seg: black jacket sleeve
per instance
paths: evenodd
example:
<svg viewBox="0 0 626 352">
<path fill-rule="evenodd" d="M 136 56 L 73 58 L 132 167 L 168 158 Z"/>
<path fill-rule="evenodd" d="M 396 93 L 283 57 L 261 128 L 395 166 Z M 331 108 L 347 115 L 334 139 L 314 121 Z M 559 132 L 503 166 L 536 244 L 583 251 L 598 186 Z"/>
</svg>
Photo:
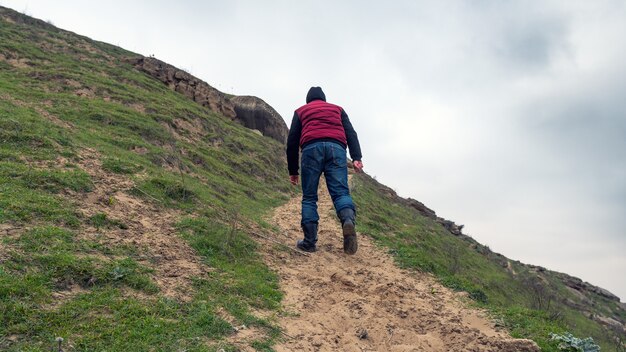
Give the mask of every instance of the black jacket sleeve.
<svg viewBox="0 0 626 352">
<path fill-rule="evenodd" d="M 342 108 L 341 116 L 343 125 L 345 132 L 349 150 L 350 156 L 353 161 L 361 161 L 362 157 L 360 145 L 357 134 L 352 125 L 347 115 Z"/>
<path fill-rule="evenodd" d="M 299 165 L 299 145 L 301 134 L 301 130 L 302 128 L 300 119 L 298 115 L 294 111 L 294 114 L 288 136 L 286 152 L 288 165 L 289 175 L 298 175 Z"/>
</svg>

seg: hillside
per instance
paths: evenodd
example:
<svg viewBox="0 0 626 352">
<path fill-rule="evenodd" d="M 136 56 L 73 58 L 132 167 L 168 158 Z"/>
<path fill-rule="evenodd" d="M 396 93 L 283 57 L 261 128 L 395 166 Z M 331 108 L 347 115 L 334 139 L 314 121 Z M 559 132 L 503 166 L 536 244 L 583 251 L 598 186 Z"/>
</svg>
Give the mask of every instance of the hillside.
<svg viewBox="0 0 626 352">
<path fill-rule="evenodd" d="M 292 283 L 282 270 L 302 265 L 302 257 L 289 248 L 298 232 L 296 223 L 279 220 L 284 212 L 298 213 L 293 204 L 299 194 L 285 181 L 284 139 L 287 127 L 275 111 L 258 97 L 230 97 L 187 73 L 168 64 L 56 28 L 44 22 L 0 7 L 0 294 L 0 350 L 48 351 L 56 337 L 64 336 L 63 350 L 162 350 L 259 350 L 286 349 L 295 337 L 288 324 L 293 319 L 308 317 L 283 306 L 293 299 L 284 285 Z M 511 339 L 499 329 L 507 329 L 513 337 L 534 339 L 546 352 L 558 350 L 548 334 L 569 331 L 580 337 L 593 337 L 605 351 L 621 351 L 626 337 L 626 307 L 611 293 L 570 276 L 507 259 L 461 233 L 461 228 L 416 201 L 403 199 L 365 174 L 352 176 L 353 193 L 359 208 L 359 231 L 373 241 L 365 253 L 389 253 L 403 271 L 391 266 L 423 301 L 420 312 L 459 330 L 445 332 L 445 326 L 412 324 L 439 332 L 428 343 L 459 335 L 454 350 L 475 342 L 477 350 L 495 350 Z M 490 313 L 491 320 L 481 317 L 478 333 L 451 315 L 474 316 L 467 308 L 450 308 L 460 301 Z M 398 342 L 399 331 L 408 330 L 403 317 L 389 331 L 388 343 Z M 355 283 L 339 270 L 339 290 Z M 338 270 L 345 267 L 330 246 L 327 251 Z M 329 341 L 321 337 L 310 345 L 320 349 Z M 372 343 L 382 338 L 368 326 Z M 427 303 L 436 301 L 444 308 L 435 309 Z M 405 294 L 391 290 L 394 298 Z M 365 285 L 383 282 L 363 280 Z"/>
<path fill-rule="evenodd" d="M 446 286 L 456 290 L 467 292 L 477 306 L 488 308 L 514 336 L 531 338 L 537 342 L 544 351 L 557 351 L 556 346 L 548 340 L 549 332 L 571 331 L 575 336 L 584 337 L 592 336 L 601 346 L 603 351 L 620 351 L 624 350 L 626 311 L 625 304 L 610 292 L 565 274 L 526 264 L 506 258 L 458 231 L 458 227 L 451 222 L 439 218 L 417 201 L 398 197 L 393 190 L 366 176 L 359 179 L 356 185 L 356 199 L 362 206 L 361 229 L 390 250 L 400 267 L 413 268 L 432 273 Z"/>
</svg>

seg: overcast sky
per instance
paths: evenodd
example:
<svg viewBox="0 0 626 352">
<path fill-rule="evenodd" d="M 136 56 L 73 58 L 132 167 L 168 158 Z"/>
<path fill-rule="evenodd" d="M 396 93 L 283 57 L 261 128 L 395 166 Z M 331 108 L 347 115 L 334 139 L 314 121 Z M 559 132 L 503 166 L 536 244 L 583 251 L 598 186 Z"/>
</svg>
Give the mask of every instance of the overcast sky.
<svg viewBox="0 0 626 352">
<path fill-rule="evenodd" d="M 360 136 L 366 171 L 404 196 L 421 200 L 441 216 L 466 225 L 464 231 L 492 249 L 514 259 L 568 273 L 605 288 L 626 299 L 626 1 L 558 1 L 252 1 L 32 1 L 0 0 L 0 4 L 51 22 L 56 26 L 145 55 L 151 55 L 187 70 L 221 90 L 233 94 L 259 96 L 277 109 L 289 125 L 294 109 L 303 104 L 308 87 L 319 84 L 325 91 L 329 101 L 344 106 Z"/>
</svg>

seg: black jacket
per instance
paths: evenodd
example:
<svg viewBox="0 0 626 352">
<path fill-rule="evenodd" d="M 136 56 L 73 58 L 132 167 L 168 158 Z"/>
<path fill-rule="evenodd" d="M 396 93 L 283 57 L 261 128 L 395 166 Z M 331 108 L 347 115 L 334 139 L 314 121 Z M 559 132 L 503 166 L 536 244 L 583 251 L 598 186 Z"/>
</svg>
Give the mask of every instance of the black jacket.
<svg viewBox="0 0 626 352">
<path fill-rule="evenodd" d="M 299 111 L 303 111 L 304 106 L 294 112 L 290 130 L 288 136 L 286 152 L 287 156 L 289 175 L 298 175 L 299 163 L 299 149 L 304 147 L 309 144 L 320 141 L 329 141 L 341 145 L 344 149 L 348 146 L 351 159 L 355 161 L 361 160 L 362 156 L 359 142 L 357 134 L 344 110 L 337 106 L 333 105 L 337 110 L 333 113 L 340 114 L 341 124 L 345 132 L 345 136 L 335 134 L 336 138 L 325 138 L 324 130 L 317 131 L 320 138 L 301 140 L 302 134 L 302 120 L 298 113 Z M 306 98 L 307 105 L 313 101 L 318 100 L 326 101 L 325 95 L 320 87 L 312 87 L 309 91 Z M 339 115 L 335 118 L 339 119 Z"/>
</svg>

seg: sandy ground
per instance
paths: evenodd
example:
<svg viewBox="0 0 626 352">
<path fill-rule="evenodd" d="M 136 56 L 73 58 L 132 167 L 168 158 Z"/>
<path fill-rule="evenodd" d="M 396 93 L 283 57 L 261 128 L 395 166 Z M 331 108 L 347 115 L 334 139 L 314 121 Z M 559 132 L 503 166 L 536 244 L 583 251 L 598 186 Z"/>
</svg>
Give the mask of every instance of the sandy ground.
<svg viewBox="0 0 626 352">
<path fill-rule="evenodd" d="M 320 217 L 318 251 L 308 256 L 292 251 L 275 249 L 266 254 L 267 261 L 280 275 L 281 287 L 285 294 L 283 305 L 285 313 L 279 322 L 285 331 L 285 341 L 276 347 L 276 351 L 540 351 L 533 341 L 512 339 L 505 331 L 498 330 L 483 312 L 465 307 L 460 296 L 437 283 L 430 275 L 398 269 L 388 254 L 379 248 L 366 236 L 359 234 L 359 250 L 355 256 L 343 254 L 340 226 L 335 216 L 329 195 L 323 183 L 320 187 Z M 302 236 L 300 228 L 300 199 L 296 196 L 285 205 L 276 209 L 271 221 L 281 229 L 281 234 L 276 240 L 291 246 Z"/>
</svg>

